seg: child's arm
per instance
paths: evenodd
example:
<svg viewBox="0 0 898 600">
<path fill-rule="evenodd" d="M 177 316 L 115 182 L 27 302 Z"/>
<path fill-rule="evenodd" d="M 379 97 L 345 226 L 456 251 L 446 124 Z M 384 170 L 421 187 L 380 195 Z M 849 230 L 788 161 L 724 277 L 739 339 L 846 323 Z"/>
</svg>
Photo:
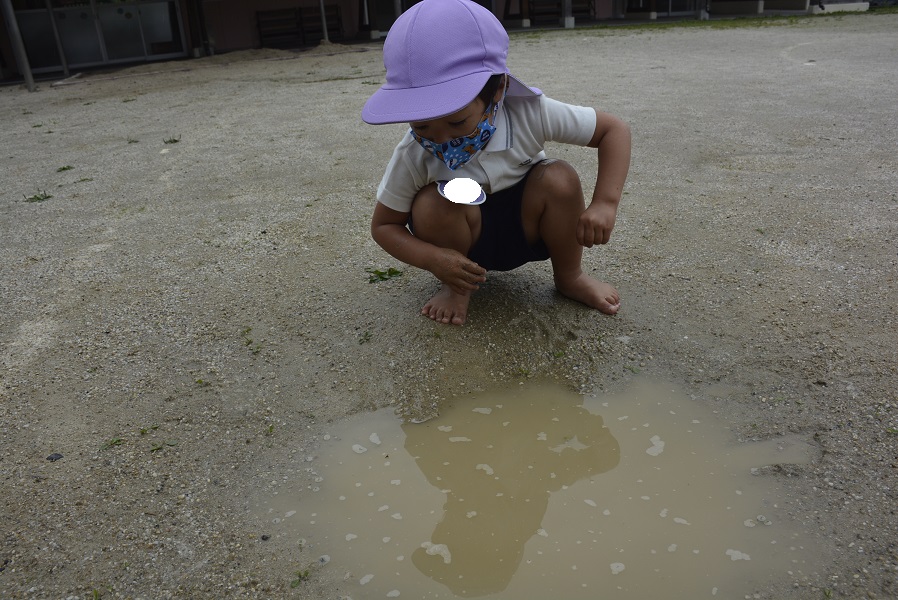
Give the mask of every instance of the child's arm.
<svg viewBox="0 0 898 600">
<path fill-rule="evenodd" d="M 424 241 L 414 236 L 406 227 L 409 214 L 391 209 L 378 201 L 376 205 L 371 224 L 371 233 L 374 240 L 386 251 L 395 258 L 409 265 L 428 270 L 441 281 L 458 293 L 463 294 L 478 289 L 478 284 L 485 281 L 486 270 L 459 252 L 448 248 L 442 248 Z"/>
<path fill-rule="evenodd" d="M 609 114 L 596 111 L 597 117 L 594 135 L 588 146 L 598 149 L 598 173 L 591 203 L 579 219 L 577 230 L 577 240 L 582 246 L 591 247 L 595 244 L 604 244 L 608 242 L 615 224 L 618 207 L 629 168 L 631 152 L 631 138 L 629 126 L 619 119 Z"/>
</svg>

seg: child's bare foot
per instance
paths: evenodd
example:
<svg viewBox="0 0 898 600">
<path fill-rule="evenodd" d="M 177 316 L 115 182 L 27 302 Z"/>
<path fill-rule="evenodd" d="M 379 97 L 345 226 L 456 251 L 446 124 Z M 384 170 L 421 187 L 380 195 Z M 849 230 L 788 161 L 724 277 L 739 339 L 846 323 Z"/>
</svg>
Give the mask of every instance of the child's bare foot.
<svg viewBox="0 0 898 600">
<path fill-rule="evenodd" d="M 446 324 L 462 325 L 466 322 L 467 311 L 470 299 L 470 293 L 462 294 L 457 293 L 450 287 L 446 285 L 442 285 L 440 291 L 432 297 L 422 309 L 421 314 L 428 317 L 433 320 Z"/>
<path fill-rule="evenodd" d="M 556 287 L 560 293 L 567 297 L 599 310 L 606 314 L 613 315 L 617 313 L 620 307 L 620 297 L 618 291 L 610 284 L 600 281 L 582 272 L 571 280 L 560 280 L 556 278 Z"/>
</svg>

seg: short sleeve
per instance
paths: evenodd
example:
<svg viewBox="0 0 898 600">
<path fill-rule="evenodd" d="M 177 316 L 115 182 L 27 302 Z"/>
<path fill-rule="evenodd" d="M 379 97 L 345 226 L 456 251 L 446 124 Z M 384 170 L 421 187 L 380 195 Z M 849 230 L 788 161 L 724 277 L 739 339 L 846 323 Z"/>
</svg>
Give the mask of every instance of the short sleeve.
<svg viewBox="0 0 898 600">
<path fill-rule="evenodd" d="M 576 145 L 585 146 L 592 140 L 596 125 L 596 114 L 594 108 L 567 104 L 542 96 L 540 104 L 541 115 L 544 129 L 545 140 Z"/>
<path fill-rule="evenodd" d="M 410 157 L 409 142 L 410 136 L 406 136 L 396 147 L 390 160 L 377 190 L 377 200 L 389 208 L 404 213 L 410 212 L 413 200 L 418 191 L 428 183 L 426 174 L 415 168 L 414 160 Z"/>
</svg>

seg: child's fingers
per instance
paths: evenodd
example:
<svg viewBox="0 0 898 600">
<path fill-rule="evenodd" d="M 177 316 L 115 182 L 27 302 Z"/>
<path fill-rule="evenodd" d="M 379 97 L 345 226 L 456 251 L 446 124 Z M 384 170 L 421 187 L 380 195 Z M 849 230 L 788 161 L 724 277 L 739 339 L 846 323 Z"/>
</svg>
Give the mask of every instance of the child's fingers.
<svg viewBox="0 0 898 600">
<path fill-rule="evenodd" d="M 591 223 L 582 219 L 578 224 L 577 235 L 577 242 L 582 246 L 590 248 L 596 245 L 607 244 L 610 240 L 611 232 L 611 228 L 598 223 Z"/>
<path fill-rule="evenodd" d="M 475 290 L 479 288 L 478 284 L 483 283 L 486 279 L 485 275 L 486 271 L 476 263 L 470 262 L 464 266 L 464 269 L 462 275 L 464 282 L 468 285 L 470 290 Z"/>
<path fill-rule="evenodd" d="M 434 271 L 434 275 L 458 293 L 470 292 L 479 289 L 479 284 L 485 281 L 486 270 L 460 253 L 453 251 L 449 251 L 449 258 L 442 268 Z"/>
<path fill-rule="evenodd" d="M 589 223 L 582 220 L 578 223 L 577 236 L 577 240 L 580 245 L 585 247 L 590 248 L 594 245 L 596 241 L 594 227 Z"/>
<path fill-rule="evenodd" d="M 465 265 L 465 270 L 474 275 L 480 278 L 485 279 L 486 271 L 483 267 L 472 261 L 468 261 Z"/>
</svg>

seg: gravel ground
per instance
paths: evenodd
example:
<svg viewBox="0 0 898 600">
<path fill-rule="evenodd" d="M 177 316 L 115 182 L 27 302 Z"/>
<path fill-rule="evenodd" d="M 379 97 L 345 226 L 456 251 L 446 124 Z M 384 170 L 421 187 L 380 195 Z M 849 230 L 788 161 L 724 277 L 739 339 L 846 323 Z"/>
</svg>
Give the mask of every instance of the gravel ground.
<svg viewBox="0 0 898 600">
<path fill-rule="evenodd" d="M 495 276 L 473 300 L 469 322 L 461 328 L 438 325 L 416 314 L 436 287 L 430 274 L 400 265 L 369 240 L 368 225 L 376 184 L 403 126 L 364 127 L 359 108 L 384 77 L 379 46 L 331 46 L 303 53 L 251 52 L 85 75 L 32 93 L 16 87 L 0 88 L 3 157 L 0 232 L 0 598 L 340 598 L 342 572 L 332 565 L 314 569 L 296 588 L 290 582 L 318 556 L 295 543 L 268 536 L 256 501 L 312 477 L 304 467 L 329 424 L 361 411 L 392 405 L 405 417 L 427 418 L 452 396 L 490 387 L 551 379 L 583 392 L 623 390 L 642 377 L 670 382 L 719 412 L 741 442 L 801 433 L 817 440 L 823 456 L 811 465 L 777 465 L 765 474 L 786 486 L 791 517 L 819 538 L 832 554 L 813 581 L 773 580 L 752 591 L 753 598 L 898 598 L 898 288 L 898 208 L 896 78 L 898 15 L 865 15 L 773 21 L 766 26 L 599 29 L 515 34 L 511 44 L 511 72 L 562 100 L 596 106 L 628 120 L 635 134 L 633 167 L 612 243 L 586 253 L 585 267 L 619 286 L 624 306 L 616 317 L 603 316 L 556 295 L 546 263 Z M 588 186 L 596 163 L 593 151 L 557 146 L 550 152 L 578 166 Z M 403 269 L 400 277 L 370 285 L 366 269 Z"/>
</svg>

